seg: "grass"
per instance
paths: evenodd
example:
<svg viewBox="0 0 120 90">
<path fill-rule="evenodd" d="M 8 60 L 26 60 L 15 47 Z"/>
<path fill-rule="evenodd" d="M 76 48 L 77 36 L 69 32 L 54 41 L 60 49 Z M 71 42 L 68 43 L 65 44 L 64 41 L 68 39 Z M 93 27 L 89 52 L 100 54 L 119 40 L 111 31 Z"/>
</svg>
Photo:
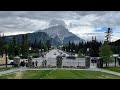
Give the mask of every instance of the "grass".
<svg viewBox="0 0 120 90">
<path fill-rule="evenodd" d="M 110 74 L 102 72 L 95 71 L 91 71 L 77 70 L 29 70 L 27 71 L 17 72 L 10 74 L 2 76 L 0 76 L 0 79 L 120 79 L 120 76 Z"/>
<path fill-rule="evenodd" d="M 102 68 L 104 69 L 113 71 L 118 72 L 120 72 L 120 67 L 104 67 L 106 68 Z"/>
<path fill-rule="evenodd" d="M 14 67 L 6 67 L 8 68 L 4 67 L 1 67 L 0 70 L 1 71 L 9 70 L 13 68 Z"/>
</svg>

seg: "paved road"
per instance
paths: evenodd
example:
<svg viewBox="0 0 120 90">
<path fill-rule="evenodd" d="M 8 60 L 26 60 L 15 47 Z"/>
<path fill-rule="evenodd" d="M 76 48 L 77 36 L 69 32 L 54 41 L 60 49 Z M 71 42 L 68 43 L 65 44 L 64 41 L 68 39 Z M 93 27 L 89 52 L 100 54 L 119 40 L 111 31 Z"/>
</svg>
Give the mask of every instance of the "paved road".
<svg viewBox="0 0 120 90">
<path fill-rule="evenodd" d="M 56 56 L 60 55 L 60 53 L 61 51 L 63 55 L 64 53 L 66 56 L 70 56 L 68 54 L 62 51 L 57 49 L 52 49 L 54 50 L 51 50 L 48 52 L 44 58 L 43 57 L 37 58 L 33 58 L 33 61 L 36 61 L 37 59 L 38 63 L 39 61 L 38 66 L 42 66 L 42 61 L 46 59 L 47 61 L 47 65 L 56 66 Z M 85 66 L 85 58 L 76 58 L 75 60 L 73 59 L 67 59 L 64 57 L 62 61 L 62 65 L 65 66 L 74 66 L 75 67 L 79 65 L 80 66 Z"/>
</svg>

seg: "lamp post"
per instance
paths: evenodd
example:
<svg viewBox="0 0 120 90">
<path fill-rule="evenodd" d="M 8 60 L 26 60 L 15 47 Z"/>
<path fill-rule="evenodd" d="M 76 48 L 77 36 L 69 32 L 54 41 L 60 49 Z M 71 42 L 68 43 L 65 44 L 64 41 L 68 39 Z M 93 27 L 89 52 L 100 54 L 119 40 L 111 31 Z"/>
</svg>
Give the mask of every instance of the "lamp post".
<svg viewBox="0 0 120 90">
<path fill-rule="evenodd" d="M 75 53 L 75 50 L 73 50 L 73 53 Z"/>
<path fill-rule="evenodd" d="M 65 51 L 66 53 L 66 48 Z"/>
<path fill-rule="evenodd" d="M 41 49 L 39 49 L 39 55 L 41 53 Z"/>
<path fill-rule="evenodd" d="M 31 47 L 29 47 L 29 57 L 30 55 Z"/>
<path fill-rule="evenodd" d="M 87 55 L 89 55 L 89 48 L 87 48 Z"/>
<path fill-rule="evenodd" d="M 71 48 L 70 51 L 70 52 L 72 56 Z"/>
<path fill-rule="evenodd" d="M 44 52 L 44 49 L 41 50 Z"/>
</svg>

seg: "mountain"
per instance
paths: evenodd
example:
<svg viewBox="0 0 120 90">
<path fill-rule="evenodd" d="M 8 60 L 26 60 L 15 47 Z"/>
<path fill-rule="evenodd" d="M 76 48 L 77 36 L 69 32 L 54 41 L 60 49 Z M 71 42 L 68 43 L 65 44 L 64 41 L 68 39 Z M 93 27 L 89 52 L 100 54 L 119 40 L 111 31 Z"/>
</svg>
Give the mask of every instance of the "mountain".
<svg viewBox="0 0 120 90">
<path fill-rule="evenodd" d="M 57 46 L 61 44 L 58 38 L 57 40 L 57 37 L 53 38 L 52 38 L 46 33 L 44 32 L 36 32 L 32 33 L 27 33 L 28 37 L 28 41 L 31 43 L 34 43 L 36 38 L 38 44 L 41 40 L 42 43 L 44 43 L 48 40 L 50 40 L 51 41 L 53 45 Z M 21 34 L 17 35 L 5 36 L 5 40 L 8 42 L 12 41 L 13 40 L 13 36 L 15 36 L 16 40 L 20 42 L 22 41 L 22 35 L 24 34 Z"/>
<path fill-rule="evenodd" d="M 57 40 L 58 42 L 62 44 L 62 43 L 65 44 L 69 42 L 69 41 L 72 42 L 76 43 L 76 44 L 80 42 L 85 41 L 74 34 L 68 31 L 68 29 L 61 25 L 56 25 L 58 26 L 53 26 L 43 30 L 39 30 L 35 32 L 44 32 L 48 34 L 49 36 L 53 38 L 53 40 Z"/>
<path fill-rule="evenodd" d="M 39 40 L 40 41 L 44 43 L 48 40 L 49 40 L 53 43 L 51 44 L 55 46 L 59 46 L 59 45 L 68 43 L 70 41 L 71 42 L 78 43 L 82 41 L 85 41 L 74 34 L 68 31 L 68 29 L 67 29 L 63 26 L 61 25 L 57 25 L 59 26 L 53 26 L 49 28 L 43 30 L 39 30 L 35 32 L 31 33 L 27 33 L 28 37 L 28 41 L 31 43 L 34 43 L 35 42 L 35 38 L 39 44 Z M 19 42 L 22 41 L 22 35 L 24 34 L 21 34 L 17 35 L 5 36 L 5 40 L 8 42 L 12 41 L 13 36 L 15 36 L 17 41 L 19 40 Z"/>
</svg>

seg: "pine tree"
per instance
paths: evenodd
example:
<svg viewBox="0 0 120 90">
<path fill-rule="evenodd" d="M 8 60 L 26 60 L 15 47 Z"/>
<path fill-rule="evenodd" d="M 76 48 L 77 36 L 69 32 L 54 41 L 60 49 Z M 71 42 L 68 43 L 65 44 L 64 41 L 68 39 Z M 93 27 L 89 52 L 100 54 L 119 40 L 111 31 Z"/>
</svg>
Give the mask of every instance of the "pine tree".
<svg viewBox="0 0 120 90">
<path fill-rule="evenodd" d="M 50 50 L 51 46 L 51 41 L 49 40 L 46 41 L 47 50 Z"/>
<path fill-rule="evenodd" d="M 107 28 L 109 29 L 104 33 L 106 33 L 106 37 L 105 35 L 106 38 L 105 41 L 108 43 L 110 43 L 112 34 L 112 29 L 111 28 Z"/>
<path fill-rule="evenodd" d="M 29 47 L 28 42 L 28 35 L 27 34 L 23 34 L 22 37 L 22 42 L 21 49 L 22 55 L 28 56 L 28 50 L 29 52 L 28 48 L 29 49 L 28 45 Z"/>
</svg>

